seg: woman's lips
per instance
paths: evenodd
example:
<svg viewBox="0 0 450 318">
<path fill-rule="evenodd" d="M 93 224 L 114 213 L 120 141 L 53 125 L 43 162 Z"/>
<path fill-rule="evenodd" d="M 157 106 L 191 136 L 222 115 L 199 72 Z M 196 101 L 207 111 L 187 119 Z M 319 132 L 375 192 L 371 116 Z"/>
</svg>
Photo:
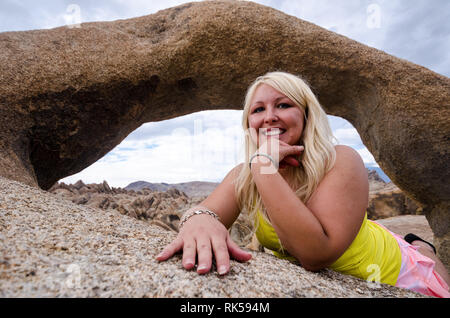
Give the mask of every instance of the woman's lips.
<svg viewBox="0 0 450 318">
<path fill-rule="evenodd" d="M 265 129 L 261 129 L 260 132 L 263 136 L 269 137 L 274 136 L 279 136 L 285 133 L 287 131 L 284 129 L 276 128 L 274 129 L 268 129 L 270 130 Z"/>
</svg>

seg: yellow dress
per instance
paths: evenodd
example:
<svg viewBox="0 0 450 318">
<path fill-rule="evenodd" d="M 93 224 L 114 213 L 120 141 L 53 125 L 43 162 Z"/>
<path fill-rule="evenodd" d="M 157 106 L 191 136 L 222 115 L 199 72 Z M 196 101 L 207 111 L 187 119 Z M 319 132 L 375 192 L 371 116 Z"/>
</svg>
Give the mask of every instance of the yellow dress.
<svg viewBox="0 0 450 318">
<path fill-rule="evenodd" d="M 367 212 L 360 229 L 357 235 L 351 244 L 347 249 L 329 268 L 342 273 L 358 277 L 365 280 L 374 280 L 378 282 L 395 286 L 401 267 L 401 253 L 400 248 L 395 238 L 385 229 L 376 223 L 367 219 Z M 282 249 L 277 235 L 273 227 L 267 222 L 258 210 L 257 215 L 259 223 L 256 231 L 256 235 L 261 245 L 273 251 L 274 255 L 280 258 L 296 261 L 297 260 Z"/>
</svg>

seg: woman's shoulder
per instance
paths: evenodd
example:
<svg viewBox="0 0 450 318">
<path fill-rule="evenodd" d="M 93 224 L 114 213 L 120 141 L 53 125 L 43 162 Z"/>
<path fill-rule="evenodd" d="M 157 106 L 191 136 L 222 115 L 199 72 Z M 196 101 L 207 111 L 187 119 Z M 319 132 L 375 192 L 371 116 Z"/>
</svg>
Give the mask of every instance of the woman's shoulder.
<svg viewBox="0 0 450 318">
<path fill-rule="evenodd" d="M 241 171 L 244 166 L 244 162 L 242 162 L 238 164 L 231 170 L 237 173 L 241 172 Z"/>
<path fill-rule="evenodd" d="M 358 152 L 351 147 L 346 145 L 344 145 L 338 144 L 340 145 L 335 145 L 334 148 L 336 152 L 352 153 L 360 155 L 358 153 Z"/>
<path fill-rule="evenodd" d="M 339 162 L 344 164 L 346 163 L 348 164 L 363 163 L 363 160 L 357 151 L 351 147 L 346 145 L 335 145 L 336 158 L 337 162 L 339 159 Z"/>
<path fill-rule="evenodd" d="M 237 178 L 242 170 L 244 166 L 244 164 L 243 162 L 238 164 L 231 169 L 228 174 L 232 176 L 233 178 L 233 180 Z"/>
<path fill-rule="evenodd" d="M 330 172 L 332 171 L 335 172 L 340 171 L 340 175 L 346 175 L 353 176 L 360 175 L 364 180 L 367 176 L 367 172 L 364 163 L 363 159 L 357 151 L 351 147 L 346 145 L 336 145 L 335 148 L 336 153 L 336 157 L 334 165 Z"/>
</svg>

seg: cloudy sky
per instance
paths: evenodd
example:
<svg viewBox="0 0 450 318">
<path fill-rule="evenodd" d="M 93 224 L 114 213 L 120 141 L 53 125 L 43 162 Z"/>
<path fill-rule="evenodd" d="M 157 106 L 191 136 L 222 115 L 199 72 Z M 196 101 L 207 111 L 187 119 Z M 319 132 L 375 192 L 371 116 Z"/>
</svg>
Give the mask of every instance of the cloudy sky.
<svg viewBox="0 0 450 318">
<path fill-rule="evenodd" d="M 79 173 L 60 180 L 71 184 L 81 179 L 86 183 L 107 181 L 112 186 L 123 187 L 136 180 L 173 183 L 193 181 L 207 181 L 220 182 L 229 170 L 243 160 L 243 136 L 240 125 L 242 112 L 235 110 L 198 112 L 169 120 L 144 124 L 132 133 L 119 145 L 103 158 Z M 256 2 L 282 11 L 396 56 L 426 67 L 445 76 L 450 76 L 450 0 L 257 0 Z M 172 0 L 168 1 L 136 0 L 74 0 L 64 1 L 0 0 L 0 32 L 52 28 L 64 25 L 98 21 L 109 21 L 146 15 L 190 1 Z M 329 120 L 334 133 L 341 144 L 349 145 L 359 152 L 367 167 L 378 167 L 377 163 L 363 144 L 358 134 L 351 124 L 340 118 L 329 115 Z"/>
</svg>

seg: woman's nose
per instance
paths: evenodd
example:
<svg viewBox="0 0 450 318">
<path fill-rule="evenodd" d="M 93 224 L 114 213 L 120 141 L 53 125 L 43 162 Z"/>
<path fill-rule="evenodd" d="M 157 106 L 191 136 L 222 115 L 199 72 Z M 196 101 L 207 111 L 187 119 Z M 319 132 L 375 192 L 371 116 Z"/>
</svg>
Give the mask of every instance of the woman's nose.
<svg viewBox="0 0 450 318">
<path fill-rule="evenodd" d="M 278 117 L 275 111 L 269 108 L 268 109 L 266 112 L 266 115 L 264 119 L 265 122 L 267 123 L 274 122 L 278 120 Z"/>
</svg>

